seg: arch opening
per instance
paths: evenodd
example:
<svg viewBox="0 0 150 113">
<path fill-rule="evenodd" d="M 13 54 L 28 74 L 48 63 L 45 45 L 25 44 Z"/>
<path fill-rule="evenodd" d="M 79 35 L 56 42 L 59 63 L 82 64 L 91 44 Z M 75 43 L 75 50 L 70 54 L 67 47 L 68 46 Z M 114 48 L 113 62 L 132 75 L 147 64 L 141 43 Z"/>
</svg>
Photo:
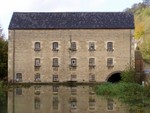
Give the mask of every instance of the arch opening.
<svg viewBox="0 0 150 113">
<path fill-rule="evenodd" d="M 108 79 L 107 82 L 117 83 L 117 82 L 121 81 L 121 73 L 116 73 L 112 74 Z"/>
</svg>

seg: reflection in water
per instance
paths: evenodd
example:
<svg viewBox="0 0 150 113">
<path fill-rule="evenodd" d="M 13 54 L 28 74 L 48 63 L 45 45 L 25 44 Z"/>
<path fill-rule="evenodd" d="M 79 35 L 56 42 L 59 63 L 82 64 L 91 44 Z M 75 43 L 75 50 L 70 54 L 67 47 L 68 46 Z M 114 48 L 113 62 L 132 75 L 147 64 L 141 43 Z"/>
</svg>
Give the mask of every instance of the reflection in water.
<svg viewBox="0 0 150 113">
<path fill-rule="evenodd" d="M 121 105 L 118 101 L 110 99 L 105 99 L 95 94 L 92 89 L 92 86 L 78 86 L 74 87 L 58 86 L 59 85 L 51 86 L 40 86 L 36 85 L 29 88 L 14 88 L 12 92 L 8 92 L 8 113 L 70 113 L 74 112 L 79 113 L 105 113 L 109 112 L 114 113 L 126 113 L 125 111 L 126 107 Z"/>
<path fill-rule="evenodd" d="M 107 99 L 107 109 L 109 110 L 113 110 L 114 108 L 114 103 L 113 99 L 109 99 L 111 98 Z"/>
</svg>

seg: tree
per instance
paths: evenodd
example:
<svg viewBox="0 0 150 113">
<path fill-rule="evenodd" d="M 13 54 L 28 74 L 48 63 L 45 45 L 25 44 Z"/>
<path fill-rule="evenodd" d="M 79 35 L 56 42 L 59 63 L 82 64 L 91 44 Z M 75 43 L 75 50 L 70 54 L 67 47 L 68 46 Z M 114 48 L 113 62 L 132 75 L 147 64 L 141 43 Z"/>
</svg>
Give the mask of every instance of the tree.
<svg viewBox="0 0 150 113">
<path fill-rule="evenodd" d="M 145 6 L 150 6 L 150 0 L 143 0 L 143 4 L 147 5 Z"/>
<path fill-rule="evenodd" d="M 148 38 L 146 39 L 145 40 L 142 44 L 141 43 L 140 49 L 142 53 L 143 58 L 145 62 L 150 63 L 150 39 Z"/>
<path fill-rule="evenodd" d="M 7 55 L 8 49 L 8 44 L 7 40 L 4 39 L 4 35 L 2 31 L 4 30 L 0 27 L 0 79 L 5 79 L 3 78 L 7 77 L 7 65 L 8 53 Z"/>
<path fill-rule="evenodd" d="M 135 34 L 134 34 L 136 39 L 140 39 L 144 34 L 144 23 L 140 22 L 136 22 L 135 25 Z"/>
</svg>

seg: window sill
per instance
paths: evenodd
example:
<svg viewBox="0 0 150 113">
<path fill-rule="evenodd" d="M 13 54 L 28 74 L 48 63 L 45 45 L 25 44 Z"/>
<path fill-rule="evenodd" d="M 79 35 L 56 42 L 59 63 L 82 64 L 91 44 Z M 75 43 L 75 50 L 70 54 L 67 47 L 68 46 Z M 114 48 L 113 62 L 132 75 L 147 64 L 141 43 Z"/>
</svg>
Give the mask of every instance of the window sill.
<svg viewBox="0 0 150 113">
<path fill-rule="evenodd" d="M 70 51 L 77 51 L 77 49 L 69 48 Z"/>
<path fill-rule="evenodd" d="M 89 49 L 89 51 L 96 51 L 96 49 Z"/>
<path fill-rule="evenodd" d="M 15 80 L 15 82 L 22 82 L 22 80 Z"/>
<path fill-rule="evenodd" d="M 115 50 L 113 49 L 107 49 L 107 52 L 113 52 Z"/>
<path fill-rule="evenodd" d="M 59 80 L 53 80 L 53 82 L 59 82 Z"/>
<path fill-rule="evenodd" d="M 89 67 L 95 67 L 97 65 L 92 64 L 94 65 L 90 64 L 92 65 L 89 65 Z"/>
<path fill-rule="evenodd" d="M 108 68 L 110 68 L 114 67 L 114 65 L 107 65 Z"/>
<path fill-rule="evenodd" d="M 59 67 L 59 65 L 52 65 L 52 67 Z"/>
<path fill-rule="evenodd" d="M 36 80 L 33 82 L 41 82 L 41 80 Z"/>
<path fill-rule="evenodd" d="M 59 49 L 52 49 L 53 51 L 57 51 L 58 53 Z"/>
<path fill-rule="evenodd" d="M 77 65 L 69 65 L 72 67 L 77 67 Z"/>
<path fill-rule="evenodd" d="M 36 65 L 33 67 L 37 68 L 41 67 L 41 65 Z"/>
<path fill-rule="evenodd" d="M 39 52 L 37 51 L 41 51 L 41 49 L 34 49 L 34 51 Z"/>
</svg>

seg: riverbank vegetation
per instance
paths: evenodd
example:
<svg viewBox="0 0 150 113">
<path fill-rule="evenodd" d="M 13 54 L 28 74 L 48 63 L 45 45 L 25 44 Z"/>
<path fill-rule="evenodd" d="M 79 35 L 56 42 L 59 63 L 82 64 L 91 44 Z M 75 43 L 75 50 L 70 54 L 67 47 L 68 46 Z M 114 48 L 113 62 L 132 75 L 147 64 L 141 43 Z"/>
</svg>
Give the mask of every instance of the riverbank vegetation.
<svg viewBox="0 0 150 113">
<path fill-rule="evenodd" d="M 130 113 L 136 113 L 134 112 L 144 113 L 148 113 L 149 110 L 150 112 L 150 86 L 145 86 L 138 84 L 135 78 L 135 71 L 133 67 L 127 67 L 121 75 L 121 81 L 115 84 L 114 83 L 110 83 L 108 82 L 101 85 L 96 86 L 95 89 L 96 94 L 103 96 L 107 98 L 115 98 L 124 103 L 128 105 L 130 109 Z"/>
<path fill-rule="evenodd" d="M 121 82 L 117 84 L 107 83 L 101 84 L 103 85 L 96 86 L 95 90 L 97 94 L 103 96 L 107 98 L 115 98 L 124 103 L 128 105 L 130 111 L 134 111 L 133 112 L 134 113 L 136 112 L 141 113 L 148 113 L 150 110 L 150 87 L 144 87 L 138 84 L 134 83 L 131 83 Z M 131 113 L 133 113 L 131 112 L 129 112 Z"/>
</svg>

